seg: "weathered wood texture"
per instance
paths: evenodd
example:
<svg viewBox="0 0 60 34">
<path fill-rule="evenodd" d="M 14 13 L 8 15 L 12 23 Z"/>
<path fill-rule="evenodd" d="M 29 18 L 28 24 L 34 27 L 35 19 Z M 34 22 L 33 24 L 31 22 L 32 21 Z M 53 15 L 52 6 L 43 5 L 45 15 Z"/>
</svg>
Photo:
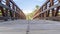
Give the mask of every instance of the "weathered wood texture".
<svg viewBox="0 0 60 34">
<path fill-rule="evenodd" d="M 40 8 L 37 12 L 36 14 L 35 12 L 35 16 L 34 14 L 33 19 L 36 19 L 36 17 L 40 18 L 40 19 L 44 18 L 44 19 L 48 17 L 49 18 L 50 16 L 52 20 L 52 17 L 60 17 L 60 0 L 47 0 Z M 38 16 L 39 16 L 40 17 L 38 17 Z"/>
<path fill-rule="evenodd" d="M 23 12 L 22 11 L 16 4 L 13 0 L 0 0 L 0 10 L 2 13 L 2 18 L 1 16 L 0 21 L 2 19 L 6 20 L 10 19 L 14 20 L 15 19 L 26 19 L 26 18 Z M 21 12 L 22 15 L 20 15 Z M 24 15 L 24 16 L 23 17 L 23 15 Z"/>
</svg>

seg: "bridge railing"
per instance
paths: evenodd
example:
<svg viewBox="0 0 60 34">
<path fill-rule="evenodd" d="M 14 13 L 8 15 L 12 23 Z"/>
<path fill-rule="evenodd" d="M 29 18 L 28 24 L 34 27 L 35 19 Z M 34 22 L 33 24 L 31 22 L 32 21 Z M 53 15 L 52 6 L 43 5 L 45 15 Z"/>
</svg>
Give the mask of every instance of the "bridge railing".
<svg viewBox="0 0 60 34">
<path fill-rule="evenodd" d="M 0 0 L 0 20 L 6 20 L 13 19 L 11 20 L 18 19 L 20 18 L 20 12 L 21 10 L 20 9 L 13 0 Z"/>
<path fill-rule="evenodd" d="M 52 17 L 56 17 L 60 16 L 60 0 L 48 0 L 40 7 L 39 12 L 40 10 L 40 16 L 41 18 Z"/>
</svg>

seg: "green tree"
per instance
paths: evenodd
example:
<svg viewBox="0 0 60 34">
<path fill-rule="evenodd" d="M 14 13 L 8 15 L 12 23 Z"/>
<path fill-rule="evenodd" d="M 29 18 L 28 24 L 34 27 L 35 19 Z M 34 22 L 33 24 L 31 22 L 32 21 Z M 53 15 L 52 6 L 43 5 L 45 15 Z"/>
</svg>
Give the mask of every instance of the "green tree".
<svg viewBox="0 0 60 34">
<path fill-rule="evenodd" d="M 40 6 L 38 5 L 36 5 L 36 9 L 39 9 Z"/>
<path fill-rule="evenodd" d="M 39 5 L 35 5 L 37 6 L 34 8 L 37 8 L 33 10 L 31 14 L 30 12 L 27 16 L 26 14 L 26 19 L 29 20 L 31 20 L 32 19 L 34 15 L 37 10 L 38 8 L 39 10 Z"/>
</svg>

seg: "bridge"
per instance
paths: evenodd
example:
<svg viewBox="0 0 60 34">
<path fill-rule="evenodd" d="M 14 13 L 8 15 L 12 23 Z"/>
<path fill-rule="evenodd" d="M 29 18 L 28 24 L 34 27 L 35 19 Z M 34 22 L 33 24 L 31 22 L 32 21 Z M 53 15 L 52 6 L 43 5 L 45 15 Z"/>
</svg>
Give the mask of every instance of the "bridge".
<svg viewBox="0 0 60 34">
<path fill-rule="evenodd" d="M 60 0 L 48 0 L 39 8 L 41 9 L 38 9 L 33 17 L 33 19 L 40 18 L 38 19 L 42 19 L 53 20 L 60 20 L 59 17 L 60 19 Z"/>
<path fill-rule="evenodd" d="M 26 20 L 26 16 L 22 11 L 13 0 L 0 0 L 0 15 L 1 13 L 0 18 L 0 34 L 60 34 L 60 0 L 48 0 L 40 7 L 41 8 L 37 10 L 34 15 L 32 19 L 33 20 Z"/>
<path fill-rule="evenodd" d="M 0 20 L 5 20 L 5 21 L 17 19 L 26 19 L 26 18 L 23 12 L 22 11 L 16 4 L 13 0 L 0 0 L 0 12 L 2 13 L 0 17 Z"/>
</svg>

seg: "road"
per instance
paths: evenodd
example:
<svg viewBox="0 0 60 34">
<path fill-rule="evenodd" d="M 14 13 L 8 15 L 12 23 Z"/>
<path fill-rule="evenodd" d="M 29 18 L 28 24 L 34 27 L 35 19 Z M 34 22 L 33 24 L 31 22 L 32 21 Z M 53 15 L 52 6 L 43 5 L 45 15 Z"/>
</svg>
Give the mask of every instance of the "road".
<svg viewBox="0 0 60 34">
<path fill-rule="evenodd" d="M 12 21 L 0 22 L 0 34 L 26 34 L 26 32 L 28 29 L 28 25 L 29 25 L 29 30 L 28 34 L 60 34 L 60 22 L 55 21 L 43 20 L 16 20 Z M 28 23 L 29 23 L 29 24 L 28 24 Z"/>
</svg>

